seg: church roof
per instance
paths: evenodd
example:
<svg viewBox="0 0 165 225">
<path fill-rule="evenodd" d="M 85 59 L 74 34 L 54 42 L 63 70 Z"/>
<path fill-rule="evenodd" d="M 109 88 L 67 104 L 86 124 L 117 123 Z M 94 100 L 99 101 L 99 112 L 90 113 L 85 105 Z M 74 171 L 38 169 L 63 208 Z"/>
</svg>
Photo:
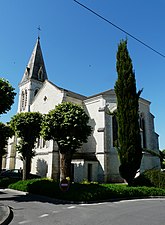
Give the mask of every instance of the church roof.
<svg viewBox="0 0 165 225">
<path fill-rule="evenodd" d="M 67 96 L 74 98 L 80 99 L 81 100 L 85 100 L 87 97 L 83 95 L 77 93 L 66 89 L 60 87 L 51 82 L 52 81 L 47 80 L 47 82 L 48 82 L 54 86 L 62 91 L 64 91 L 65 92 Z"/>
<path fill-rule="evenodd" d="M 88 97 L 88 99 L 99 96 L 106 95 L 115 95 L 115 93 L 114 89 L 111 89 L 104 91 L 96 94 Z"/>
<path fill-rule="evenodd" d="M 104 91 L 94 95 L 87 97 L 87 100 L 95 97 L 101 96 L 112 95 L 116 95 L 115 92 L 115 90 L 114 89 L 111 89 Z M 140 96 L 139 101 L 140 101 L 147 104 L 148 105 L 152 104 L 151 103 L 151 102 L 141 97 Z"/>
<path fill-rule="evenodd" d="M 47 75 L 46 71 L 42 54 L 42 52 L 40 44 L 40 38 L 38 37 L 37 41 L 34 48 L 29 61 L 24 73 L 23 77 L 20 83 L 20 85 L 31 79 L 34 79 L 42 82 L 46 80 L 47 79 Z"/>
</svg>

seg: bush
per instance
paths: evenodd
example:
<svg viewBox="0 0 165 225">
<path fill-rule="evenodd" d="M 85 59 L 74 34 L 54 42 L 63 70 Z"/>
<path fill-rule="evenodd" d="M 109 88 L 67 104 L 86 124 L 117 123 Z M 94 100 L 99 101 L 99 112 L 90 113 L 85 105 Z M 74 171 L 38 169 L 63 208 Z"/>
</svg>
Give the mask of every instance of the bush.
<svg viewBox="0 0 165 225">
<path fill-rule="evenodd" d="M 118 184 L 95 184 L 91 183 L 85 184 L 75 183 L 71 184 L 70 189 L 66 192 L 62 192 L 59 186 L 59 183 L 49 179 L 33 179 L 35 180 L 20 181 L 16 183 L 8 185 L 10 186 L 8 187 L 14 189 L 19 190 L 26 191 L 30 193 L 43 195 L 54 198 L 64 200 L 76 201 L 80 202 L 81 201 L 85 202 L 92 201 L 115 199 L 122 198 L 136 198 L 152 196 L 165 196 L 165 190 L 163 189 L 151 187 L 129 187 L 128 185 Z"/>
<path fill-rule="evenodd" d="M 31 180 L 19 180 L 18 182 L 10 184 L 8 187 L 15 190 L 18 190 L 26 192 L 30 192 L 29 189 L 29 185 L 34 183 L 35 182 L 36 182 L 40 179 L 33 179 Z"/>
<path fill-rule="evenodd" d="M 7 188 L 10 184 L 15 183 L 20 179 L 10 178 L 1 178 L 0 181 L 0 187 L 3 188 Z"/>
<path fill-rule="evenodd" d="M 145 186 L 150 187 L 165 188 L 165 173 L 160 171 L 161 170 L 150 170 L 146 171 L 139 176 L 139 177 L 134 180 L 134 186 Z"/>
</svg>

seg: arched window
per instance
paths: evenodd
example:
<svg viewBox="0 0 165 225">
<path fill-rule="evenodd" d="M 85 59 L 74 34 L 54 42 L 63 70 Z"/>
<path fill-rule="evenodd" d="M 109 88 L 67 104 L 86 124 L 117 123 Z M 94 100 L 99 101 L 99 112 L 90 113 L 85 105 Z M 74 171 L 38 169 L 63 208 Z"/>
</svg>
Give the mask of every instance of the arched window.
<svg viewBox="0 0 165 225">
<path fill-rule="evenodd" d="M 37 138 L 36 143 L 36 148 L 39 148 L 40 146 L 40 138 Z"/>
<path fill-rule="evenodd" d="M 42 82 L 43 78 L 43 70 L 42 65 L 39 69 L 38 74 L 38 80 L 41 80 Z"/>
<path fill-rule="evenodd" d="M 38 92 L 38 89 L 36 89 L 34 93 L 34 95 L 35 97 Z"/>
<path fill-rule="evenodd" d="M 24 109 L 24 108 L 25 95 L 24 91 L 22 91 L 21 96 L 21 103 L 20 108 L 22 112 Z"/>
<path fill-rule="evenodd" d="M 27 88 L 24 92 L 24 90 L 22 90 L 21 97 L 20 107 L 20 111 L 24 111 L 27 105 Z"/>
<path fill-rule="evenodd" d="M 43 138 L 43 149 L 46 145 L 46 142 Z"/>
<path fill-rule="evenodd" d="M 24 109 L 26 107 L 27 103 L 27 90 L 25 90 L 25 100 L 24 103 L 25 101 Z"/>
<path fill-rule="evenodd" d="M 28 77 L 30 73 L 30 69 L 27 65 L 25 75 Z"/>
<path fill-rule="evenodd" d="M 140 114 L 139 122 L 140 130 L 141 140 L 141 144 L 143 148 L 146 148 L 146 135 L 145 126 L 145 122 L 143 114 Z"/>
<path fill-rule="evenodd" d="M 119 146 L 118 145 L 118 125 L 116 116 L 115 113 L 112 117 L 112 128 L 113 142 L 113 147 Z"/>
</svg>

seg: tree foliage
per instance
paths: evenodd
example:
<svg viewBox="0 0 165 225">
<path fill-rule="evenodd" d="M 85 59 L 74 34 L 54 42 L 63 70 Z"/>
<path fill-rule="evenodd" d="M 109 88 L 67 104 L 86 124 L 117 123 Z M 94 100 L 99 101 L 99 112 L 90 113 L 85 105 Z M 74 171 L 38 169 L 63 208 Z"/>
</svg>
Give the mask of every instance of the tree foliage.
<svg viewBox="0 0 165 225">
<path fill-rule="evenodd" d="M 19 139 L 19 140 L 17 148 L 20 153 L 21 153 L 23 160 L 23 179 L 27 179 L 29 175 L 30 171 L 30 167 L 31 159 L 34 155 L 34 151 L 33 150 L 36 140 L 40 135 L 42 119 L 42 114 L 41 114 L 38 112 L 22 112 L 13 116 L 10 122 L 10 125 Z"/>
<path fill-rule="evenodd" d="M 128 183 L 131 183 L 137 171 L 140 167 L 142 155 L 141 141 L 140 134 L 139 121 L 138 123 L 139 115 L 139 103 L 138 103 L 141 92 L 142 91 L 136 92 L 136 82 L 131 59 L 127 47 L 127 41 L 122 40 L 118 47 L 116 69 L 117 67 L 118 78 L 115 85 L 115 91 L 117 98 L 117 112 L 118 130 L 119 146 L 118 151 L 121 164 L 119 169 L 122 177 L 127 180 Z"/>
<path fill-rule="evenodd" d="M 0 114 L 3 114 L 8 112 L 11 108 L 11 106 L 14 102 L 14 98 L 16 94 L 14 91 L 15 90 L 8 81 L 2 78 L 0 78 Z"/>
<path fill-rule="evenodd" d="M 6 152 L 6 147 L 8 142 L 8 138 L 11 137 L 12 137 L 13 133 L 12 129 L 7 125 L 1 122 L 0 123 L 0 172 L 2 168 L 2 158 L 4 154 L 5 156 Z"/>
<path fill-rule="evenodd" d="M 72 156 L 75 151 L 82 146 L 83 142 L 87 142 L 87 138 L 91 133 L 91 128 L 88 124 L 89 118 L 81 106 L 74 104 L 70 102 L 65 102 L 58 105 L 46 115 L 45 116 L 42 126 L 42 132 L 41 132 L 44 138 L 44 139 L 48 140 L 52 139 L 57 142 L 58 147 L 60 152 L 62 156 L 61 165 L 61 177 L 63 178 L 70 177 L 70 169 Z"/>
<path fill-rule="evenodd" d="M 164 149 L 158 153 L 160 153 L 160 155 L 161 169 L 165 169 L 165 149 Z"/>
</svg>

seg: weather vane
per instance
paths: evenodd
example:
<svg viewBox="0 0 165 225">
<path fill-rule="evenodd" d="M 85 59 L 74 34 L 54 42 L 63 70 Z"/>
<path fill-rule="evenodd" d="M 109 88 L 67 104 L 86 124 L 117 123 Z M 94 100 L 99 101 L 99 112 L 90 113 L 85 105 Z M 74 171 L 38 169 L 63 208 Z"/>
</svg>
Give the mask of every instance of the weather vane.
<svg viewBox="0 0 165 225">
<path fill-rule="evenodd" d="M 40 33 L 41 31 L 40 24 L 37 29 L 38 29 L 38 37 L 40 40 Z"/>
</svg>

